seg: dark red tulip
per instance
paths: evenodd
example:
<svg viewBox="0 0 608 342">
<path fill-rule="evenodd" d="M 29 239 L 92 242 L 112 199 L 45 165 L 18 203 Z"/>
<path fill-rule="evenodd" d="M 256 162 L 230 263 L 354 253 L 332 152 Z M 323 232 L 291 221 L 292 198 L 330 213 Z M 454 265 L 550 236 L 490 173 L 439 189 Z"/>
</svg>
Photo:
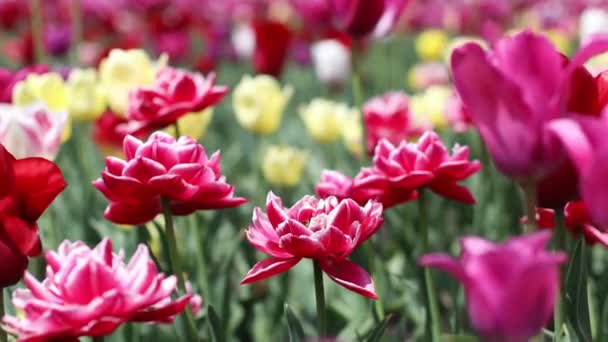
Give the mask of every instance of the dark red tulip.
<svg viewBox="0 0 608 342">
<path fill-rule="evenodd" d="M 253 23 L 253 27 L 255 35 L 255 48 L 253 58 L 253 66 L 256 72 L 271 75 L 276 77 L 281 74 L 288 52 L 289 45 L 291 38 L 291 34 L 289 28 L 285 25 L 279 22 L 268 20 L 258 20 Z"/>
</svg>

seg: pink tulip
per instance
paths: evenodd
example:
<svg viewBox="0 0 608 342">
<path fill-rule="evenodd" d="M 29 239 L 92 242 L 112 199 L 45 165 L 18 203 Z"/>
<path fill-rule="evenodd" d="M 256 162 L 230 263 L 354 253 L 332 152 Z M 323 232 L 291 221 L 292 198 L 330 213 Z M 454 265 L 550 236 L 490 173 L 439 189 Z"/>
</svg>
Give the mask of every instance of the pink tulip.
<svg viewBox="0 0 608 342">
<path fill-rule="evenodd" d="M 409 100 L 407 94 L 395 91 L 387 93 L 385 95 L 372 98 L 364 105 L 363 110 L 367 136 L 367 144 L 368 154 L 372 155 L 376 146 L 381 139 L 385 139 L 392 144 L 398 144 L 403 141 L 417 136 L 422 133 L 422 129 L 414 127 L 413 121 L 409 110 Z"/>
<path fill-rule="evenodd" d="M 475 200 L 469 189 L 457 183 L 476 173 L 481 167 L 479 160 L 469 161 L 469 147 L 455 144 L 451 156 L 436 132 L 426 131 L 415 144 L 403 142 L 396 146 L 385 140 L 381 140 L 376 148 L 373 160 L 374 165 L 368 174 L 361 178 L 357 185 L 364 188 L 375 188 L 380 191 L 394 191 L 398 189 L 406 194 L 419 188 L 427 187 L 432 191 L 447 198 L 470 204 L 474 204 Z"/>
<path fill-rule="evenodd" d="M 124 261 L 124 250 L 114 255 L 111 241 L 106 238 L 93 249 L 80 242 L 64 241 L 56 251 L 47 251 L 44 256 L 47 262 L 46 279 L 40 282 L 27 272 L 24 279 L 27 290 L 17 289 L 13 295 L 13 304 L 25 314 L 21 317 L 5 316 L 3 322 L 9 332 L 18 336 L 18 341 L 72 341 L 81 336 L 102 336 L 109 335 L 125 322 L 146 322 L 169 323 L 173 321 L 174 316 L 182 312 L 188 304 L 191 295 L 186 295 L 172 302 L 171 295 L 176 289 L 177 281 L 175 276 L 166 276 L 158 271 L 145 246 L 140 244 L 128 265 Z"/>
<path fill-rule="evenodd" d="M 68 118 L 67 112 L 57 113 L 53 113 L 41 103 L 21 107 L 19 106 L 0 104 L 0 143 L 4 145 L 7 150 L 17 158 L 34 157 L 41 157 L 46 159 L 53 160 L 57 154 L 61 145 L 61 139 L 64 128 Z"/>
<path fill-rule="evenodd" d="M 234 187 L 226 183 L 225 179 L 220 170 L 220 155 L 218 151 L 208 158 L 203 147 L 190 137 L 182 137 L 177 140 L 164 132 L 154 132 L 145 143 L 130 135 L 124 139 L 123 148 L 126 161 L 113 157 L 106 157 L 106 169 L 101 172 L 101 178 L 93 182 L 94 186 L 106 196 L 110 202 L 104 214 L 107 219 L 118 224 L 140 224 L 150 221 L 161 212 L 161 197 L 170 200 L 171 211 L 175 215 L 187 215 L 197 210 L 218 209 L 239 206 L 247 201 L 243 198 L 233 196 Z"/>
<path fill-rule="evenodd" d="M 456 88 L 471 117 L 499 170 L 506 175 L 519 181 L 537 181 L 559 167 L 563 162 L 562 152 L 559 141 L 548 131 L 548 122 L 567 114 L 568 95 L 574 81 L 573 74 L 586 59 L 608 48 L 608 40 L 597 40 L 585 46 L 568 62 L 564 64 L 564 58 L 546 38 L 530 31 L 525 31 L 512 37 L 505 37 L 497 41 L 493 51 L 485 51 L 477 43 L 470 43 L 456 49 L 452 55 L 451 65 Z"/>
<path fill-rule="evenodd" d="M 255 208 L 252 223 L 246 233 L 248 241 L 258 250 L 272 256 L 257 263 L 247 274 L 241 283 L 246 284 L 262 280 L 288 270 L 295 265 L 303 258 L 313 259 L 320 264 L 322 270 L 336 283 L 356 293 L 373 299 L 377 298 L 373 282 L 369 274 L 358 265 L 347 259 L 354 249 L 367 240 L 380 228 L 382 221 L 382 205 L 372 200 L 362 207 L 350 199 L 339 201 L 334 197 L 320 200 L 310 196 L 303 197 L 290 208 L 283 207 L 282 201 L 271 192 L 267 195 L 266 214 L 259 208 Z"/>
<path fill-rule="evenodd" d="M 127 133 L 134 134 L 163 128 L 175 123 L 180 117 L 193 112 L 199 112 L 218 103 L 228 93 L 228 87 L 215 86 L 215 75 L 211 74 L 205 79 L 201 74 L 189 72 L 169 67 L 165 67 L 158 72 L 154 85 L 133 90 L 129 94 L 129 105 L 127 113 L 127 117 L 130 121 L 124 128 Z"/>
<path fill-rule="evenodd" d="M 549 252 L 544 249 L 551 236 L 549 231 L 543 231 L 521 237 L 517 237 L 502 243 L 498 244 L 476 237 L 468 237 L 461 239 L 461 256 L 459 261 L 443 253 L 433 253 L 423 256 L 418 262 L 423 266 L 432 267 L 448 273 L 464 285 L 468 313 L 472 325 L 484 341 L 523 342 L 538 334 L 551 317 L 560 286 L 559 265 L 566 261 L 566 255 L 561 252 Z"/>
</svg>

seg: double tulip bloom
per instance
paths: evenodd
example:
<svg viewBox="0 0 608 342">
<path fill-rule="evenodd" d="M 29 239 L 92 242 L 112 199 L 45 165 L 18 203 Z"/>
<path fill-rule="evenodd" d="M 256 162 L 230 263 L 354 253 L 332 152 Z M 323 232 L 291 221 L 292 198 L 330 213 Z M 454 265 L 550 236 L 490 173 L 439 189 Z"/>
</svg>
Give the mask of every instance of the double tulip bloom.
<svg viewBox="0 0 608 342">
<path fill-rule="evenodd" d="M 363 107 L 363 112 L 367 136 L 366 141 L 368 154 L 373 154 L 375 147 L 381 139 L 385 139 L 392 144 L 398 144 L 405 140 L 408 140 L 421 134 L 422 130 L 414 125 L 409 109 L 409 99 L 406 93 L 400 92 L 389 92 L 387 94 L 370 99 Z"/>
<path fill-rule="evenodd" d="M 123 145 L 125 160 L 107 156 L 105 170 L 101 172 L 101 178 L 93 182 L 94 186 L 106 196 L 110 202 L 104 214 L 107 219 L 118 224 L 142 224 L 151 220 L 162 211 L 161 200 L 168 201 L 172 213 L 176 215 L 187 215 L 197 210 L 228 208 L 244 204 L 246 199 L 233 196 L 234 187 L 226 183 L 225 179 L 220 170 L 220 156 L 219 151 L 208 158 L 203 147 L 190 137 L 182 137 L 177 140 L 164 132 L 154 132 L 145 143 L 132 136 L 126 136 Z"/>
<path fill-rule="evenodd" d="M 16 159 L 0 144 L 0 258 L 5 264 L 0 273 L 0 288 L 16 284 L 21 278 L 27 267 L 29 257 L 38 256 L 41 252 L 41 243 L 36 222 L 58 194 L 62 192 L 66 185 L 60 169 L 51 161 L 41 158 Z"/>
<path fill-rule="evenodd" d="M 190 113 L 199 112 L 218 103 L 228 91 L 227 87 L 215 86 L 215 75 L 211 74 L 206 78 L 200 74 L 172 68 L 166 66 L 157 73 L 154 85 L 138 88 L 130 92 L 129 97 L 127 116 L 129 122 L 125 130 L 131 134 L 136 134 L 163 128 L 175 123 L 180 118 Z"/>
<path fill-rule="evenodd" d="M 177 286 L 176 276 L 166 276 L 158 271 L 150 255 L 146 246 L 140 244 L 127 265 L 124 261 L 124 250 L 113 254 L 111 241 L 106 238 L 93 249 L 80 242 L 64 241 L 56 251 L 49 251 L 45 253 L 47 265 L 45 281 L 39 282 L 30 273 L 26 274 L 24 280 L 27 290 L 15 290 L 12 303 L 25 314 L 19 317 L 5 316 L 3 322 L 9 332 L 18 336 L 19 341 L 74 341 L 83 336 L 99 337 L 111 334 L 121 325 L 128 322 L 142 322 L 169 323 L 173 321 L 174 316 L 182 312 L 189 303 L 191 295 L 186 295 L 173 301 L 171 297 Z"/>
<path fill-rule="evenodd" d="M 52 113 L 44 104 L 39 102 L 31 105 L 23 106 L 17 106 L 5 104 L 0 104 L 0 143 L 12 154 L 17 158 L 34 157 L 40 157 L 53 160 L 59 151 L 61 143 L 61 139 L 68 116 L 67 112 Z"/>
<path fill-rule="evenodd" d="M 260 261 L 250 270 L 242 281 L 243 284 L 259 281 L 286 271 L 305 258 L 313 259 L 330 278 L 338 284 L 365 297 L 377 298 L 373 282 L 369 274 L 358 265 L 347 259 L 354 249 L 366 241 L 380 228 L 382 221 L 382 207 L 379 203 L 371 201 L 362 207 L 350 199 L 339 201 L 333 196 L 321 201 L 309 195 L 301 199 L 290 208 L 283 207 L 282 200 L 269 192 L 266 204 L 266 214 L 259 208 L 254 209 L 253 222 L 246 232 L 248 241 L 257 249 L 269 255 L 270 258 Z"/>
<path fill-rule="evenodd" d="M 566 261 L 566 255 L 561 252 L 551 252 L 544 250 L 552 234 L 546 231 L 517 238 L 498 244 L 476 237 L 468 237 L 461 239 L 461 256 L 459 260 L 444 254 L 434 253 L 423 256 L 419 261 L 421 265 L 442 270 L 458 280 L 464 287 L 468 312 L 471 324 L 484 341 L 524 342 L 538 334 L 551 317 L 554 305 L 559 293 L 560 283 L 559 266 Z"/>
<path fill-rule="evenodd" d="M 478 160 L 469 161 L 469 147 L 455 145 L 451 155 L 437 134 L 431 131 L 426 131 L 416 143 L 401 142 L 397 147 L 386 140 L 381 140 L 376 148 L 372 168 L 362 168 L 358 174 L 352 179 L 336 171 L 326 171 L 322 173 L 321 181 L 316 187 L 316 192 L 320 197 L 335 196 L 342 198 L 351 198 L 361 204 L 371 199 L 379 201 L 387 208 L 416 198 L 418 189 L 427 188 L 444 197 L 472 205 L 476 201 L 470 191 L 459 183 L 475 173 L 482 167 Z"/>
</svg>

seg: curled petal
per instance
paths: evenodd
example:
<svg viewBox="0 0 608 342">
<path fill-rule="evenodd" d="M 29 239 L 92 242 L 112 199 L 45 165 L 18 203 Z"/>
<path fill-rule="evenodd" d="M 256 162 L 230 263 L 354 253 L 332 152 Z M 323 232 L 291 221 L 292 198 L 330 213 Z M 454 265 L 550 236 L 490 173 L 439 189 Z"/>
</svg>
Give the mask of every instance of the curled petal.
<svg viewBox="0 0 608 342">
<path fill-rule="evenodd" d="M 362 268 L 353 262 L 348 260 L 334 261 L 336 260 L 320 260 L 320 265 L 323 271 L 336 283 L 354 292 L 366 297 L 373 299 L 377 299 L 377 295 L 375 289 L 373 281 L 368 273 Z"/>
<path fill-rule="evenodd" d="M 241 282 L 241 284 L 246 284 L 262 280 L 286 271 L 296 265 L 302 258 L 281 259 L 277 258 L 269 258 L 259 262 L 249 271 L 245 277 Z"/>
</svg>

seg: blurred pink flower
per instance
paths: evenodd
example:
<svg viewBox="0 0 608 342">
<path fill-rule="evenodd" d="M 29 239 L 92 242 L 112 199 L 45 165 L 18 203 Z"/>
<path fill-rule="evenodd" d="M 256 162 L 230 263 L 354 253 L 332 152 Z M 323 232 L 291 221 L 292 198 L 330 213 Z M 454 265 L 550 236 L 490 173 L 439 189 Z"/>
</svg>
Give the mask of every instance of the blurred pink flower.
<svg viewBox="0 0 608 342">
<path fill-rule="evenodd" d="M 140 244 L 128 264 L 124 263 L 124 250 L 114 255 L 111 241 L 106 238 L 92 250 L 81 241 L 74 242 L 64 241 L 56 251 L 46 251 L 45 256 L 47 264 L 46 279 L 40 282 L 27 272 L 23 280 L 28 290 L 17 289 L 13 295 L 13 305 L 24 312 L 24 317 L 4 316 L 3 322 L 9 332 L 18 335 L 18 341 L 70 340 L 83 336 L 102 336 L 109 335 L 121 325 L 128 322 L 146 322 L 169 323 L 173 321 L 174 316 L 182 312 L 190 300 L 191 295 L 186 295 L 172 302 L 171 295 L 176 289 L 177 281 L 175 276 L 166 276 L 158 271 L 145 246 Z"/>
<path fill-rule="evenodd" d="M 392 91 L 377 97 L 372 98 L 365 103 L 363 109 L 368 154 L 373 155 L 375 147 L 381 139 L 385 139 L 392 144 L 398 144 L 404 141 L 419 136 L 422 132 L 421 128 L 415 127 L 409 109 L 409 97 L 403 92 Z"/>
<path fill-rule="evenodd" d="M 381 140 L 375 150 L 372 167 L 368 174 L 360 179 L 357 186 L 390 192 L 400 190 L 409 197 L 410 192 L 426 186 L 432 191 L 444 197 L 469 204 L 476 203 L 474 198 L 469 189 L 457 183 L 478 172 L 481 166 L 478 160 L 469 161 L 469 148 L 465 146 L 455 145 L 451 155 L 437 134 L 431 131 L 426 131 L 416 143 L 401 142 L 397 147 L 386 140 Z"/>
<path fill-rule="evenodd" d="M 215 75 L 211 74 L 206 78 L 199 74 L 169 67 L 165 67 L 158 72 L 153 86 L 139 88 L 130 92 L 127 115 L 129 122 L 124 128 L 128 133 L 132 134 L 164 128 L 174 123 L 180 118 L 188 113 L 199 112 L 218 103 L 226 94 L 229 88 L 222 86 L 215 86 Z"/>
<path fill-rule="evenodd" d="M 34 103 L 36 104 L 25 106 L 16 106 L 5 104 L 0 104 L 0 143 L 4 145 L 7 150 L 17 158 L 34 157 L 40 157 L 51 160 L 55 158 L 61 145 L 61 139 L 64 127 L 68 119 L 68 112 L 52 113 L 43 103 Z"/>
<path fill-rule="evenodd" d="M 469 317 L 472 325 L 483 340 L 496 341 L 523 342 L 538 334 L 552 315 L 554 305 L 558 295 L 560 286 L 559 265 L 566 261 L 566 253 L 545 251 L 545 247 L 551 236 L 550 232 L 543 231 L 515 238 L 498 244 L 474 236 L 461 238 L 461 254 L 460 261 L 442 253 L 433 253 L 425 255 L 419 259 L 419 265 L 436 268 L 449 274 L 461 282 L 464 287 Z"/>
<path fill-rule="evenodd" d="M 525 31 L 512 37 L 505 37 L 497 41 L 493 51 L 485 51 L 477 43 L 469 43 L 455 50 L 452 55 L 451 64 L 455 85 L 461 98 L 486 145 L 498 169 L 506 175 L 519 181 L 535 181 L 559 167 L 563 160 L 562 152 L 559 142 L 548 130 L 548 123 L 567 113 L 568 96 L 575 71 L 586 59 L 608 48 L 608 40 L 597 40 L 585 46 L 568 62 L 564 63 L 564 58 L 545 37 L 530 31 Z"/>
<path fill-rule="evenodd" d="M 257 263 L 247 274 L 241 283 L 246 284 L 262 280 L 286 271 L 295 265 L 303 258 L 312 259 L 319 263 L 323 271 L 336 283 L 363 296 L 376 299 L 374 284 L 369 274 L 358 265 L 347 259 L 354 249 L 367 240 L 380 228 L 382 221 L 382 205 L 372 200 L 363 207 L 350 199 L 339 201 L 334 197 L 320 200 L 310 196 L 303 197 L 290 208 L 284 208 L 281 199 L 270 192 L 267 198 L 265 214 L 259 207 L 254 209 L 253 222 L 246 232 L 248 241 L 257 249 L 272 256 Z"/>
<path fill-rule="evenodd" d="M 247 201 L 241 197 L 234 197 L 234 187 L 226 182 L 220 170 L 220 156 L 219 151 L 208 158 L 203 147 L 190 137 L 182 137 L 178 140 L 163 132 L 154 132 L 145 143 L 130 135 L 124 139 L 123 148 L 126 160 L 110 157 L 106 157 L 106 168 L 101 173 L 101 178 L 92 183 L 110 202 L 104 213 L 105 218 L 117 224 L 140 224 L 148 222 L 161 212 L 161 197 L 170 200 L 171 211 L 175 215 L 187 215 L 199 210 L 228 208 L 238 206 Z"/>
</svg>

